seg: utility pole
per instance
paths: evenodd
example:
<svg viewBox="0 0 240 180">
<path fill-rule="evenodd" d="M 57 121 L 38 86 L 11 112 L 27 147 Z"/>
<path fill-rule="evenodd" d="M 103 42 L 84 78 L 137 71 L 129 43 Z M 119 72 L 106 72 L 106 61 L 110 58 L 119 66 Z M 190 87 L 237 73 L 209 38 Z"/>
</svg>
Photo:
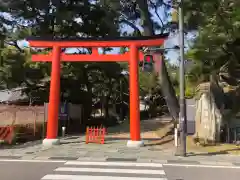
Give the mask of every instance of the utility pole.
<svg viewBox="0 0 240 180">
<path fill-rule="evenodd" d="M 184 63 L 185 65 L 184 58 L 184 29 L 183 8 L 182 3 L 183 5 L 183 0 L 179 0 L 178 10 L 179 20 L 179 37 L 180 57 L 180 70 L 179 68 L 180 77 L 179 82 L 180 80 L 180 100 L 179 102 L 180 106 L 179 125 L 179 133 L 180 131 L 179 143 L 177 147 L 176 154 L 178 156 L 186 156 L 186 140 L 187 130 L 186 113 L 186 109 L 185 90 L 185 74 Z"/>
</svg>

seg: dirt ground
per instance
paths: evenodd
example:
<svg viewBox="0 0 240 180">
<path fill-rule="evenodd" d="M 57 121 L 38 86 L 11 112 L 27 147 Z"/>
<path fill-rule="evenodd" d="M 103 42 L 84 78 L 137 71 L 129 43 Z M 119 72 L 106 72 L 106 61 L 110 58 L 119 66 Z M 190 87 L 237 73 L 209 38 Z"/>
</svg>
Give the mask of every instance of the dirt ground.
<svg viewBox="0 0 240 180">
<path fill-rule="evenodd" d="M 157 149 L 171 149 L 175 148 L 174 145 L 174 128 L 173 123 L 160 120 L 154 119 L 152 120 L 147 120 L 141 121 L 141 138 L 144 140 L 149 140 L 147 141 L 146 141 L 145 145 L 150 146 L 152 146 Z M 187 139 L 187 152 L 191 154 L 207 155 L 228 154 L 240 155 L 240 146 L 232 144 L 217 144 L 213 146 L 200 146 L 194 143 L 193 138 L 192 136 L 188 136 Z M 108 129 L 108 137 L 119 139 L 128 139 L 130 138 L 129 129 L 130 128 L 128 123 L 124 123 L 119 126 L 111 128 Z"/>
<path fill-rule="evenodd" d="M 141 121 L 141 137 L 143 140 L 147 140 L 145 144 L 145 145 L 158 147 L 156 146 L 161 146 L 161 149 L 165 148 L 169 148 L 173 147 L 173 125 L 172 123 L 156 119 L 151 119 L 153 120 L 147 120 Z M 108 129 L 108 137 L 116 139 L 129 139 L 130 135 L 129 130 L 130 128 L 128 123 L 124 123 L 119 126 L 111 128 Z"/>
</svg>

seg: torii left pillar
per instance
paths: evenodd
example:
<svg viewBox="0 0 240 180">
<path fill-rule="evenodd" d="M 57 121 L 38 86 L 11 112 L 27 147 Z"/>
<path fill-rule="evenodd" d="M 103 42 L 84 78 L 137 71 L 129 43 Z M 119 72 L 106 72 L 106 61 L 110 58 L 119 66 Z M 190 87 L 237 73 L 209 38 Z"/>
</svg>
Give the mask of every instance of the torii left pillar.
<svg viewBox="0 0 240 180">
<path fill-rule="evenodd" d="M 61 69 L 60 65 L 61 61 L 60 57 L 61 55 L 61 48 L 58 46 L 54 46 L 53 49 L 52 54 L 53 52 L 52 59 L 51 76 L 50 87 L 49 102 L 48 107 L 48 116 L 47 131 L 47 135 L 45 139 L 43 140 L 43 144 L 47 146 L 56 145 L 60 143 L 59 139 L 57 139 L 58 131 L 58 121 L 60 98 L 60 73 Z"/>
</svg>

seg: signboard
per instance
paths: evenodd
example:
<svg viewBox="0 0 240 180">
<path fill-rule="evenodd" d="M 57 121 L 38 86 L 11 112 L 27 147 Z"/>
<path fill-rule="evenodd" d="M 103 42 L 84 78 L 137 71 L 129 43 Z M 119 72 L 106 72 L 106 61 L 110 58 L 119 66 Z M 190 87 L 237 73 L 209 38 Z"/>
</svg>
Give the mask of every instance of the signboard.
<svg viewBox="0 0 240 180">
<path fill-rule="evenodd" d="M 59 120 L 68 120 L 68 103 L 61 103 L 59 107 Z"/>
</svg>

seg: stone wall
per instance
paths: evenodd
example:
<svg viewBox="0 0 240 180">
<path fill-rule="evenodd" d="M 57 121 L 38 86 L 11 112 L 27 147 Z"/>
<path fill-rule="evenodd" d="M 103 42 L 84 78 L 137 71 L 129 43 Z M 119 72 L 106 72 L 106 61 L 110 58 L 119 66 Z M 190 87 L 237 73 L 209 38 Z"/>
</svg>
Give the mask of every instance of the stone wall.
<svg viewBox="0 0 240 180">
<path fill-rule="evenodd" d="M 221 104 L 225 104 L 220 102 L 224 100 L 223 97 L 220 95 L 222 90 L 217 88 L 221 88 L 216 85 L 217 84 L 212 83 L 208 83 L 200 84 L 197 89 L 198 89 L 196 105 L 196 114 L 195 118 L 196 124 L 195 123 L 196 128 L 194 136 L 203 143 L 206 144 L 211 143 L 215 143 L 220 141 L 220 130 L 223 120 L 223 107 L 221 107 Z"/>
<path fill-rule="evenodd" d="M 47 121 L 47 106 L 14 106 L 4 105 L 0 105 L 0 126 L 14 125 L 25 124 L 32 124 L 36 123 L 38 124 L 43 123 Z M 82 119 L 82 106 L 80 105 L 69 104 L 69 114 L 70 118 L 81 121 Z"/>
</svg>

